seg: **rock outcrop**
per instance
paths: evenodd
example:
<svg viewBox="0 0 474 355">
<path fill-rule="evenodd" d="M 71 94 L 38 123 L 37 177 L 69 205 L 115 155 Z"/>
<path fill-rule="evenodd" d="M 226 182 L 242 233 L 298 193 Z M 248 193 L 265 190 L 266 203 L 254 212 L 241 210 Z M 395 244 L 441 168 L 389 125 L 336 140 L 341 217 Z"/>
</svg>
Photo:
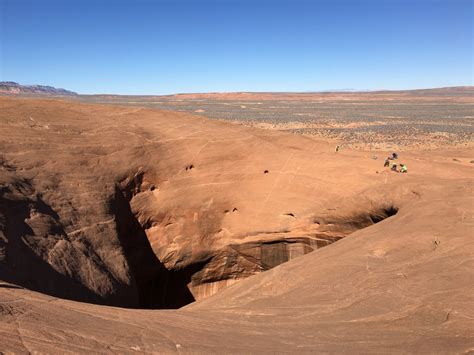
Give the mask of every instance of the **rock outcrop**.
<svg viewBox="0 0 474 355">
<path fill-rule="evenodd" d="M 371 158 L 380 153 L 344 150 L 337 153 L 325 142 L 280 133 L 256 130 L 171 112 L 81 104 L 66 101 L 0 98 L 0 352 L 69 352 L 248 353 L 277 352 L 368 353 L 373 352 L 470 353 L 473 342 L 473 235 L 472 150 L 400 152 L 400 157 L 410 168 L 410 174 L 398 174 L 383 170 L 381 160 Z M 91 303 L 137 308 L 176 308 L 198 300 L 177 311 L 124 309 Z"/>
<path fill-rule="evenodd" d="M 176 308 L 209 296 L 226 286 L 327 245 L 395 214 L 401 202 L 419 199 L 408 175 L 376 174 L 380 163 L 355 152 L 334 153 L 333 148 L 326 143 L 303 137 L 252 129 L 177 113 L 144 109 L 80 104 L 64 101 L 0 98 L 2 166 L 0 170 L 0 214 L 1 246 L 0 277 L 10 282 L 59 297 L 126 307 L 159 308 Z"/>
<path fill-rule="evenodd" d="M 473 342 L 473 261 L 474 244 L 472 238 L 472 178 L 468 178 L 469 166 L 459 169 L 452 164 L 449 177 L 440 178 L 439 171 L 433 170 L 439 158 L 447 161 L 447 155 L 430 152 L 416 156 L 419 169 L 410 181 L 417 187 L 417 199 L 402 203 L 398 213 L 385 221 L 361 230 L 329 246 L 295 259 L 233 285 L 212 296 L 176 311 L 150 310 L 135 310 L 107 307 L 58 299 L 0 282 L 0 350 L 7 353 L 35 352 L 46 353 L 72 352 L 77 353 L 104 352 L 132 353 L 138 351 L 148 353 L 351 353 L 470 353 Z"/>
</svg>

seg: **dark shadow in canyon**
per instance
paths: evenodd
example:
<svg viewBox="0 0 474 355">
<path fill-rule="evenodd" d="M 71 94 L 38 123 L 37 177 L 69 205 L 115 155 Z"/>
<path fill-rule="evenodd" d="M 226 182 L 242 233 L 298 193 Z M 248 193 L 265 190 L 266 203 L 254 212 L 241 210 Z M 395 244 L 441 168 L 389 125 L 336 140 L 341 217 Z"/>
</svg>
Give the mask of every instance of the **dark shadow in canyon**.
<svg viewBox="0 0 474 355">
<path fill-rule="evenodd" d="M 179 270 L 168 270 L 155 255 L 152 249 L 144 229 L 133 214 L 131 210 L 129 202 L 126 197 L 131 196 L 128 192 L 123 193 L 117 186 L 114 198 L 111 202 L 116 224 L 118 237 L 121 244 L 130 269 L 131 274 L 137 290 L 139 303 L 136 308 L 167 309 L 175 309 L 196 301 L 186 285 L 191 281 L 191 276 L 200 269 L 203 265 L 192 265 Z"/>
<path fill-rule="evenodd" d="M 4 188 L 0 196 L 0 279 L 6 282 L 53 296 L 68 299 L 100 304 L 108 304 L 107 302 L 76 280 L 58 272 L 54 268 L 35 253 L 30 245 L 34 233 L 25 220 L 30 217 L 32 209 L 51 219 L 50 232 L 62 236 L 66 235 L 58 219 L 57 213 L 39 197 L 33 198 L 26 195 L 13 198 L 5 197 L 13 192 L 11 188 Z M 25 180 L 13 183 L 15 190 L 31 193 L 32 189 Z"/>
<path fill-rule="evenodd" d="M 138 174 L 130 185 L 124 186 L 116 185 L 114 194 L 110 197 L 109 208 L 114 217 L 118 239 L 129 268 L 131 284 L 126 285 L 115 280 L 116 289 L 110 294 L 103 296 L 94 293 L 76 279 L 58 272 L 29 247 L 28 240 L 34 233 L 25 221 L 30 216 L 32 209 L 48 217 L 51 224 L 49 230 L 52 235 L 67 237 L 57 213 L 37 195 L 33 199 L 29 193 L 18 199 L 6 198 L 3 193 L 0 200 L 0 280 L 57 297 L 85 302 L 132 308 L 157 309 L 177 309 L 195 301 L 188 287 L 193 276 L 205 268 L 212 258 L 188 265 L 181 269 L 168 270 L 153 252 L 145 231 L 145 227 L 140 224 L 130 208 L 130 200 L 139 190 L 144 175 Z M 382 221 L 396 214 L 399 210 L 393 206 L 374 208 L 368 212 L 356 214 L 350 217 L 327 218 L 323 220 L 315 218 L 315 223 L 319 223 L 344 236 Z M 263 270 L 267 270 L 290 260 L 288 245 L 302 244 L 302 255 L 311 252 L 310 241 L 303 238 L 289 238 L 283 240 L 267 241 L 254 247 L 260 250 L 260 260 L 255 260 L 261 264 Z M 331 244 L 340 239 L 327 236 L 328 240 L 316 241 L 316 249 Z M 236 245 L 233 252 L 241 255 L 243 249 L 250 246 L 245 245 Z M 21 187 L 30 189 L 29 185 Z"/>
</svg>

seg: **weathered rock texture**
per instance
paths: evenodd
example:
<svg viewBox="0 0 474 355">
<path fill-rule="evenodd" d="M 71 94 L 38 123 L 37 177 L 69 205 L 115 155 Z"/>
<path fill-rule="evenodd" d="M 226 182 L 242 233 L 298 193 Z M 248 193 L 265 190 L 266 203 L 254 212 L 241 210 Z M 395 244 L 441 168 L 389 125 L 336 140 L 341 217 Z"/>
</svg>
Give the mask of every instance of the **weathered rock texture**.
<svg viewBox="0 0 474 355">
<path fill-rule="evenodd" d="M 373 215 L 389 216 L 383 211 L 393 206 L 391 201 L 369 205 L 371 198 L 360 193 L 381 183 L 375 176 L 361 184 L 351 183 L 351 174 L 357 173 L 357 167 L 348 164 L 346 177 L 336 183 L 331 180 L 336 156 L 323 144 L 309 139 L 249 129 L 177 114 L 150 110 L 83 105 L 67 102 L 1 98 L 0 104 L 2 161 L 0 206 L 2 239 L 0 276 L 5 280 L 60 297 L 130 307 L 177 307 L 208 296 L 225 286 L 331 243 L 356 230 L 374 224 Z M 341 201 L 364 195 L 348 208 Z M 338 162 L 352 159 L 340 156 Z"/>
<path fill-rule="evenodd" d="M 382 159 L 372 160 L 374 153 L 384 158 L 388 152 L 333 151 L 334 146 L 307 138 L 251 129 L 175 113 L 134 108 L 84 105 L 62 101 L 0 98 L 0 279 L 8 283 L 0 284 L 0 351 L 61 352 L 67 351 L 242 352 L 309 351 L 332 352 L 467 352 L 472 350 L 473 269 L 472 178 L 472 151 L 401 152 L 400 157 L 410 168 L 409 174 L 397 174 L 382 170 Z M 19 289 L 14 284 L 62 298 L 129 307 L 174 308 L 202 299 L 184 309 L 172 312 L 119 309 L 63 300 Z M 235 283 L 214 295 L 221 287 Z"/>
</svg>

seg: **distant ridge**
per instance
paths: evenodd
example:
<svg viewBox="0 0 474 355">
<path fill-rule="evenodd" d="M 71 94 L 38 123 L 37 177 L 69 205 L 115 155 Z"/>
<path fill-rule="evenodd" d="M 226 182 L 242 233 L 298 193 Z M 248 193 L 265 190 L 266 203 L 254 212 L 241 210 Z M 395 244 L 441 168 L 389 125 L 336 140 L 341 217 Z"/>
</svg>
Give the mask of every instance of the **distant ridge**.
<svg viewBox="0 0 474 355">
<path fill-rule="evenodd" d="M 18 83 L 9 81 L 0 82 L 0 94 L 8 94 L 19 95 L 23 94 L 28 95 L 36 95 L 59 96 L 74 96 L 79 95 L 75 92 L 71 91 L 60 88 L 50 87 L 52 86 L 36 85 L 22 85 Z"/>
<path fill-rule="evenodd" d="M 262 94 L 285 95 L 291 94 L 292 95 L 302 95 L 342 93 L 355 94 L 360 94 L 401 93 L 413 94 L 422 93 L 431 94 L 456 93 L 470 93 L 474 92 L 474 86 L 454 86 L 450 87 L 421 88 L 411 89 L 378 89 L 374 90 L 364 89 L 339 89 L 327 90 L 305 91 L 239 91 L 231 92 L 233 91 L 225 92 L 185 92 L 166 95 L 137 95 L 140 96 L 166 96 L 189 95 L 225 95 L 240 94 L 255 95 Z M 119 94 L 114 96 L 120 96 Z M 134 96 L 133 94 L 128 96 Z"/>
<path fill-rule="evenodd" d="M 409 89 L 395 90 L 387 89 L 373 90 L 355 89 L 349 88 L 328 90 L 312 91 L 258 91 L 214 92 L 187 92 L 167 94 L 138 94 L 134 95 L 98 93 L 94 94 L 82 95 L 66 89 L 43 85 L 22 85 L 16 82 L 10 81 L 0 81 L 0 94 L 15 95 L 71 96 L 93 97 L 106 98 L 131 97 L 163 97 L 194 98 L 232 99 L 253 98 L 275 98 L 288 96 L 295 97 L 309 97 L 313 95 L 326 95 L 337 94 L 360 95 L 394 94 L 403 95 L 432 95 L 436 96 L 453 95 L 474 95 L 474 86 L 460 86 L 433 88 Z"/>
<path fill-rule="evenodd" d="M 360 97 L 371 97 L 380 99 L 384 99 L 388 95 L 393 96 L 414 97 L 471 97 L 474 93 L 474 86 L 460 86 L 458 87 L 432 88 L 424 89 L 394 90 L 357 90 L 352 91 L 347 89 L 341 90 L 305 92 L 221 92 L 199 93 L 181 93 L 170 95 L 163 95 L 163 97 L 172 97 L 180 99 L 193 99 L 242 100 L 275 100 L 279 99 L 290 100 L 305 100 L 331 96 Z M 118 97 L 121 95 L 115 95 Z"/>
</svg>

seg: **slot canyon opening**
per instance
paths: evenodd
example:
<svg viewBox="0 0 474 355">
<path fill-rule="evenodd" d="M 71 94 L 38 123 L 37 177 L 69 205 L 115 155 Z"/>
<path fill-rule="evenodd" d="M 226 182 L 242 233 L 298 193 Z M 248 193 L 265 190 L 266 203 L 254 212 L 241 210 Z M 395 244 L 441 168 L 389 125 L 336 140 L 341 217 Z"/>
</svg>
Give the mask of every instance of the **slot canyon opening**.
<svg viewBox="0 0 474 355">
<path fill-rule="evenodd" d="M 349 235 L 358 230 L 371 226 L 397 214 L 398 208 L 394 206 L 380 207 L 367 212 L 356 214 L 350 217 L 333 219 L 316 218 L 320 226 L 328 226 L 328 231 L 335 230 L 333 235 L 324 234 L 305 237 L 292 237 L 290 232 L 288 236 L 266 241 L 259 244 L 246 243 L 230 246 L 207 258 L 198 262 L 190 263 L 183 262 L 187 266 L 177 269 L 167 269 L 153 252 L 145 231 L 146 226 L 142 226 L 131 211 L 128 191 L 122 191 L 118 189 L 115 197 L 117 230 L 139 294 L 139 303 L 136 308 L 153 309 L 177 309 L 195 301 L 197 296 L 193 295 L 196 289 L 210 289 L 213 293 L 205 294 L 202 299 L 219 291 L 221 286 L 252 275 L 244 266 L 238 264 L 239 260 L 250 261 L 259 267 L 261 273 L 292 259 L 309 253 L 319 248 L 327 246 Z M 232 275 L 232 279 L 223 273 L 210 277 L 201 275 L 207 275 L 209 270 L 217 264 L 226 267 L 235 267 L 240 270 L 241 275 Z M 193 292 L 191 286 L 196 286 Z M 224 252 L 225 258 L 221 257 Z M 227 265 L 232 262 L 236 264 Z"/>
<path fill-rule="evenodd" d="M 169 270 L 164 265 L 158 258 L 153 251 L 145 231 L 148 226 L 148 221 L 141 225 L 131 209 L 130 202 L 134 195 L 140 192 L 144 174 L 137 174 L 134 178 L 129 180 L 124 186 L 116 185 L 114 197 L 110 202 L 110 207 L 114 214 L 118 238 L 129 266 L 132 282 L 138 294 L 136 303 L 130 300 L 120 300 L 112 305 L 128 308 L 155 309 L 176 309 L 196 301 L 187 286 L 191 280 L 192 275 L 201 270 L 207 261 L 191 264 L 182 268 Z"/>
</svg>

